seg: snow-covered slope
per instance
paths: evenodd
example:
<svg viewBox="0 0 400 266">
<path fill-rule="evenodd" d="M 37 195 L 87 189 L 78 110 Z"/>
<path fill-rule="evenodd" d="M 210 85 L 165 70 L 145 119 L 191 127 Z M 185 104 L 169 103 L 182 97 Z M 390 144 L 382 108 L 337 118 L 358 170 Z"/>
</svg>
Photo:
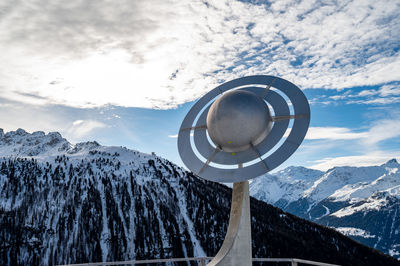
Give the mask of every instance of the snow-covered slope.
<svg viewBox="0 0 400 266">
<path fill-rule="evenodd" d="M 290 202 L 298 200 L 306 189 L 310 188 L 316 180 L 318 178 L 324 173 L 317 170 L 309 169 L 302 167 L 289 167 L 280 171 L 273 175 L 267 174 L 252 181 L 250 185 L 250 189 L 251 195 L 259 199 L 284 209 Z"/>
<path fill-rule="evenodd" d="M 50 265 L 71 263 L 194 256 L 215 255 L 224 238 L 229 217 L 231 189 L 223 185 L 202 180 L 162 158 L 121 147 L 104 147 L 95 142 L 86 142 L 73 145 L 56 133 L 35 132 L 30 134 L 20 129 L 5 134 L 0 129 L 0 265 Z M 317 225 L 288 214 L 261 201 L 251 200 L 253 243 L 253 256 L 258 257 L 298 257 L 339 264 L 362 265 L 365 260 L 380 265 L 396 265 L 397 261 L 374 250 L 359 244 L 328 228 Z M 291 179 L 292 174 L 287 174 L 286 179 Z"/>
<path fill-rule="evenodd" d="M 400 226 L 400 165 L 395 158 L 382 165 L 366 167 L 335 167 L 325 172 L 321 172 L 301 167 L 291 167 L 271 175 L 269 174 L 254 180 L 251 186 L 251 195 L 281 208 L 298 216 L 326 225 L 339 228 L 352 228 L 340 231 L 357 240 L 400 258 L 400 230 L 390 230 L 385 227 L 396 228 Z M 361 220 L 370 215 L 370 222 L 366 223 Z M 363 235 L 356 232 L 365 232 Z M 386 220 L 391 221 L 390 225 Z"/>
<path fill-rule="evenodd" d="M 347 185 L 352 185 L 361 186 L 364 184 L 369 183 L 374 181 L 378 178 L 384 175 L 388 171 L 384 168 L 379 166 L 374 166 L 370 167 L 337 167 L 327 171 L 324 175 L 320 178 L 308 189 L 304 193 L 301 197 L 307 198 L 314 202 L 318 202 L 330 196 L 343 187 Z"/>
</svg>

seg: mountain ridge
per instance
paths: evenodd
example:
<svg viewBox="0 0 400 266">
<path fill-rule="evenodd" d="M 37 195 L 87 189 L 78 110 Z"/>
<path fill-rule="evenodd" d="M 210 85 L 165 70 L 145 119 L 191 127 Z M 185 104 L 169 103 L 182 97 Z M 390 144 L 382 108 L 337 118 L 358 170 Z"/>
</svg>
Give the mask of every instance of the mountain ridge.
<svg viewBox="0 0 400 266">
<path fill-rule="evenodd" d="M 300 178 L 293 178 L 289 183 L 287 175 L 283 170 L 276 173 L 272 177 L 267 175 L 260 177 L 257 182 L 268 182 L 265 180 L 275 180 L 274 189 L 279 188 L 285 191 L 274 191 L 275 195 L 284 195 L 288 192 L 300 190 L 291 194 L 291 198 L 285 196 L 272 198 L 264 195 L 271 195 L 267 186 L 257 187 L 256 183 L 250 185 L 250 192 L 253 196 L 283 209 L 298 216 L 321 224 L 335 228 L 356 240 L 394 256 L 400 258 L 400 232 L 393 229 L 389 230 L 384 228 L 400 226 L 400 175 L 400 163 L 394 158 L 378 166 L 350 167 L 352 166 L 334 167 L 311 178 L 304 176 Z M 301 167 L 292 167 L 293 176 L 300 176 L 308 171 Z M 366 223 L 362 220 L 367 216 L 372 222 Z M 393 222 L 389 225 L 385 224 L 387 220 Z"/>
<path fill-rule="evenodd" d="M 67 141 L 57 134 L 28 133 L 18 130 L 4 139 L 4 135 L 0 138 L 0 240 L 0 265 L 43 265 L 173 257 L 212 256 L 216 254 L 224 239 L 228 223 L 232 190 L 223 185 L 200 179 L 163 158 L 120 147 L 106 147 L 94 142 L 66 146 Z M 296 217 L 264 202 L 251 198 L 253 257 L 294 257 L 347 265 L 398 265 L 398 261 L 373 249 L 360 244 L 331 229 Z M 33 147 L 39 148 L 39 152 L 32 153 Z M 18 155 L 12 155 L 15 147 Z"/>
</svg>

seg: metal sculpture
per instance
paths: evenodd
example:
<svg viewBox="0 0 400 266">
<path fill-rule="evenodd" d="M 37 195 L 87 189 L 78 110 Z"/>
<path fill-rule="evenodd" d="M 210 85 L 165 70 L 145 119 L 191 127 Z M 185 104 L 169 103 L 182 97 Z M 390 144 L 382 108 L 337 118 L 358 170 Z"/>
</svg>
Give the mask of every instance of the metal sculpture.
<svg viewBox="0 0 400 266">
<path fill-rule="evenodd" d="M 203 178 L 217 182 L 234 182 L 230 220 L 227 234 L 220 251 L 208 265 L 251 265 L 251 238 L 249 192 L 249 184 L 247 180 L 254 178 L 266 173 L 280 165 L 295 152 L 305 137 L 310 121 L 310 109 L 307 99 L 298 87 L 286 80 L 272 76 L 259 75 L 244 77 L 227 82 L 213 89 L 196 102 L 183 120 L 178 136 L 178 149 L 183 162 L 191 171 Z M 290 120 L 294 120 L 291 128 L 289 128 Z"/>
</svg>

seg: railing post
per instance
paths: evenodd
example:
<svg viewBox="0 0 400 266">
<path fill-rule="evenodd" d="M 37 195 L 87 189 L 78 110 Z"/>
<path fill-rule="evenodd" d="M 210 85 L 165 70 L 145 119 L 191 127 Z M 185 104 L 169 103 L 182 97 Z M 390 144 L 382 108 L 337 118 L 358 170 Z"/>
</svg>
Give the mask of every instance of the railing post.
<svg viewBox="0 0 400 266">
<path fill-rule="evenodd" d="M 298 265 L 297 261 L 293 260 L 291 262 L 291 266 L 298 266 Z"/>
<path fill-rule="evenodd" d="M 205 258 L 200 258 L 200 266 L 206 266 L 205 262 Z"/>
</svg>

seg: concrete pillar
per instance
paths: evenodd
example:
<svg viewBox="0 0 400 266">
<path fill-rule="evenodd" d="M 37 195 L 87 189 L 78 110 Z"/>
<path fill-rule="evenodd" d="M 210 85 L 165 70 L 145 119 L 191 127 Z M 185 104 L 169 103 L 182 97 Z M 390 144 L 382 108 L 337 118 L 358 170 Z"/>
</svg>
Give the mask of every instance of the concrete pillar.
<svg viewBox="0 0 400 266">
<path fill-rule="evenodd" d="M 211 262 L 206 265 L 211 266 L 248 266 L 252 265 L 251 231 L 250 201 L 249 192 L 249 182 L 247 181 L 234 183 L 233 187 L 231 211 L 228 229 L 227 233 L 222 246 L 217 254 Z"/>
</svg>

